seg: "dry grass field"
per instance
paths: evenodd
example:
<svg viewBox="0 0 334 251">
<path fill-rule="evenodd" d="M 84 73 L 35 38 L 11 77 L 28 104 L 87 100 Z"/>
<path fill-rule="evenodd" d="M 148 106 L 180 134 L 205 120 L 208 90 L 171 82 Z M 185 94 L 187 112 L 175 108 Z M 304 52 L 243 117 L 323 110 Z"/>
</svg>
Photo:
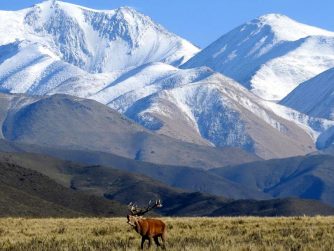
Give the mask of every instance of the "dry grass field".
<svg viewBox="0 0 334 251">
<path fill-rule="evenodd" d="M 334 250 L 334 217 L 310 217 L 272 218 L 242 217 L 238 218 L 163 218 L 168 225 L 167 244 L 167 250 L 290 250 Z M 32 250 L 36 251 L 65 250 L 138 250 L 140 243 L 140 236 L 126 224 L 126 218 L 100 218 L 58 219 L 32 219 L 2 218 L 0 222 L 0 250 Z M 156 250 L 155 246 L 152 250 Z"/>
</svg>

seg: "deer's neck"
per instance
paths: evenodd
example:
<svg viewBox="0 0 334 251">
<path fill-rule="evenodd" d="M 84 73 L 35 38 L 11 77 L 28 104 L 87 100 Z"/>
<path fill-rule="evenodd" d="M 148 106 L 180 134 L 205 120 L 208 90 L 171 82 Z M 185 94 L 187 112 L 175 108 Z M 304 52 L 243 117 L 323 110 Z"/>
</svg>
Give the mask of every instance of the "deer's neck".
<svg viewBox="0 0 334 251">
<path fill-rule="evenodd" d="M 135 228 L 136 232 L 140 234 L 141 232 L 141 225 L 139 221 L 140 220 L 136 220 L 135 224 Z"/>
</svg>

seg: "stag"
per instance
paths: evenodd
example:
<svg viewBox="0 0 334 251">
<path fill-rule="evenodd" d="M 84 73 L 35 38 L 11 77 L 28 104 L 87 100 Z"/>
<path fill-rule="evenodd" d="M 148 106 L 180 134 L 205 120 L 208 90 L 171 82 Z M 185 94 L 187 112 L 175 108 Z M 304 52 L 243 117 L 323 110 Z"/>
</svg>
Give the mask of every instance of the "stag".
<svg viewBox="0 0 334 251">
<path fill-rule="evenodd" d="M 144 218 L 143 215 L 148 212 L 156 208 L 162 208 L 161 200 L 156 200 L 155 203 L 149 202 L 148 206 L 144 209 L 140 208 L 132 202 L 127 206 L 131 214 L 127 215 L 127 223 L 133 227 L 137 233 L 138 233 L 142 236 L 141 243 L 141 249 L 145 248 L 144 247 L 145 240 L 148 240 L 149 244 L 148 244 L 150 249 L 153 238 L 155 243 L 158 247 L 160 246 L 165 250 L 165 246 L 166 228 L 165 223 L 158 219 Z M 159 236 L 162 241 L 162 246 L 159 242 Z"/>
</svg>

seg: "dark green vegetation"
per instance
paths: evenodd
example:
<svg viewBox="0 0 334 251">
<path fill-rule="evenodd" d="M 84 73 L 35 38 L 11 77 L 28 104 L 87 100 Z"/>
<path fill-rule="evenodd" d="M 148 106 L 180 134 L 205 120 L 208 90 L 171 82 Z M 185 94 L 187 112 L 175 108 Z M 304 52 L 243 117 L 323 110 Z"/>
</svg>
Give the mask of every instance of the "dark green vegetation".
<svg viewBox="0 0 334 251">
<path fill-rule="evenodd" d="M 61 216 L 90 215 L 126 215 L 127 211 L 125 207 L 112 201 L 117 201 L 124 204 L 134 201 L 141 205 L 145 205 L 150 199 L 159 198 L 163 200 L 164 207 L 155 213 L 166 215 L 199 216 L 238 215 L 260 215 L 264 216 L 289 215 L 315 215 L 319 214 L 328 215 L 334 214 L 334 208 L 316 201 L 292 199 L 281 199 L 261 201 L 247 200 L 233 200 L 197 192 L 186 192 L 169 186 L 145 176 L 131 173 L 109 167 L 97 166 L 87 166 L 40 155 L 24 153 L 0 153 L 1 173 L 0 181 L 2 187 L 10 187 L 11 190 L 3 189 L 3 205 L 7 205 L 2 210 L 2 215 L 19 216 Z M 33 203 L 28 205 L 30 198 L 34 198 Z M 13 202 L 10 198 L 17 198 Z M 19 199 L 25 195 L 25 199 Z"/>
</svg>

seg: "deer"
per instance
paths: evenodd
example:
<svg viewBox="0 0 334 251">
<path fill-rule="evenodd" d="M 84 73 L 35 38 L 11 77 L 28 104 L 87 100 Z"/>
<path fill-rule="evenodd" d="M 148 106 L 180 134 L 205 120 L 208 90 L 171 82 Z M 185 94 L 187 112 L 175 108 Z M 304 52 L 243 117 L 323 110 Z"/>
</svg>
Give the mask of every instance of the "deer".
<svg viewBox="0 0 334 251">
<path fill-rule="evenodd" d="M 144 218 L 143 215 L 148 212 L 156 208 L 162 208 L 161 200 L 156 200 L 155 203 L 149 202 L 147 207 L 144 209 L 140 208 L 132 202 L 127 206 L 130 212 L 127 216 L 127 223 L 134 228 L 137 233 L 141 235 L 142 239 L 141 240 L 141 249 L 144 249 L 144 244 L 147 239 L 148 241 L 148 247 L 151 248 L 152 238 L 157 246 L 157 247 L 161 247 L 165 250 L 166 227 L 165 223 L 161 220 L 149 218 Z M 159 236 L 162 241 L 162 246 L 159 242 Z"/>
</svg>

